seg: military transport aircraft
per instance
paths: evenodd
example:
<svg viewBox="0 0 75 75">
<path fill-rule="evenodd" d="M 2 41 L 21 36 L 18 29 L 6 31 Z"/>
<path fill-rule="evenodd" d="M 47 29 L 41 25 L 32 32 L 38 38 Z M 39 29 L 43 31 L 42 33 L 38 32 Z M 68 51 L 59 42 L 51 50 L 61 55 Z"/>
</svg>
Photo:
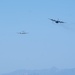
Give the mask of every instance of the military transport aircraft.
<svg viewBox="0 0 75 75">
<path fill-rule="evenodd" d="M 61 21 L 48 18 L 50 20 L 55 22 L 56 23 L 66 23 L 62 21 Z"/>
<path fill-rule="evenodd" d="M 18 32 L 18 34 L 28 34 L 26 32 L 22 31 L 23 32 Z"/>
</svg>

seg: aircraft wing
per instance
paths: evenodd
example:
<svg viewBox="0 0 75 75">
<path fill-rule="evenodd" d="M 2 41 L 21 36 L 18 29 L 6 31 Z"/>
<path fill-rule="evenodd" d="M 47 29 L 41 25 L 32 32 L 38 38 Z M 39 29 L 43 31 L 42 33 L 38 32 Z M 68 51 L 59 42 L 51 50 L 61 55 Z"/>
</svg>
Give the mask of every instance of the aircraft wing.
<svg viewBox="0 0 75 75">
<path fill-rule="evenodd" d="M 60 21 L 58 22 L 63 23 L 64 23 L 66 22 Z"/>
<path fill-rule="evenodd" d="M 56 20 L 48 18 L 48 19 L 52 21 L 56 21 Z"/>
</svg>

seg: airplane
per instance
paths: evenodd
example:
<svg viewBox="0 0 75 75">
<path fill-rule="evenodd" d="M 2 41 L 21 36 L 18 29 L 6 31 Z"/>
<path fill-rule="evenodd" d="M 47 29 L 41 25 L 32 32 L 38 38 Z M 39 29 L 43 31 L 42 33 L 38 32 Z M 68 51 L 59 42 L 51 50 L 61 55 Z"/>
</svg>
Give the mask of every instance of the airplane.
<svg viewBox="0 0 75 75">
<path fill-rule="evenodd" d="M 26 32 L 22 31 L 23 32 L 18 32 L 18 34 L 28 34 Z"/>
<path fill-rule="evenodd" d="M 55 22 L 56 23 L 66 23 L 62 21 L 61 21 L 48 18 L 50 20 Z"/>
</svg>

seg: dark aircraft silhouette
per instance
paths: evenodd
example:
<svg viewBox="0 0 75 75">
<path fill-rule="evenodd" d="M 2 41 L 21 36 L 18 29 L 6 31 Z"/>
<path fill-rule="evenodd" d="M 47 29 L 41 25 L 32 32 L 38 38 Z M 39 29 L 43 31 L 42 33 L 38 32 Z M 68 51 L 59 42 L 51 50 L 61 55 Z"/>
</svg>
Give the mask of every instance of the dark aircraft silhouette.
<svg viewBox="0 0 75 75">
<path fill-rule="evenodd" d="M 50 20 L 55 22 L 56 23 L 66 23 L 62 21 L 61 21 L 48 18 Z"/>
<path fill-rule="evenodd" d="M 18 34 L 28 34 L 26 32 L 22 31 L 23 32 L 18 32 Z"/>
</svg>

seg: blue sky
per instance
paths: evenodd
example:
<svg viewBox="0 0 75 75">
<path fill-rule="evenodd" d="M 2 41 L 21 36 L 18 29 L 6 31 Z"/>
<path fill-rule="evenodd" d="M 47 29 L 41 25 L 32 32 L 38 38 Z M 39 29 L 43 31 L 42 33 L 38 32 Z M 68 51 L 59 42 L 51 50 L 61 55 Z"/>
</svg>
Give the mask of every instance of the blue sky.
<svg viewBox="0 0 75 75">
<path fill-rule="evenodd" d="M 52 0 L 15 0 L 1 0 L 0 3 L 0 74 L 13 71 L 19 69 L 41 69 L 50 68 L 54 66 L 58 68 L 75 68 L 75 9 L 75 1 L 73 0 Z M 50 21 L 48 18 L 50 18 L 62 20 L 66 22 L 65 24 L 56 24 Z M 25 31 L 29 33 L 25 35 L 20 35 L 16 33 L 21 31 Z"/>
</svg>

